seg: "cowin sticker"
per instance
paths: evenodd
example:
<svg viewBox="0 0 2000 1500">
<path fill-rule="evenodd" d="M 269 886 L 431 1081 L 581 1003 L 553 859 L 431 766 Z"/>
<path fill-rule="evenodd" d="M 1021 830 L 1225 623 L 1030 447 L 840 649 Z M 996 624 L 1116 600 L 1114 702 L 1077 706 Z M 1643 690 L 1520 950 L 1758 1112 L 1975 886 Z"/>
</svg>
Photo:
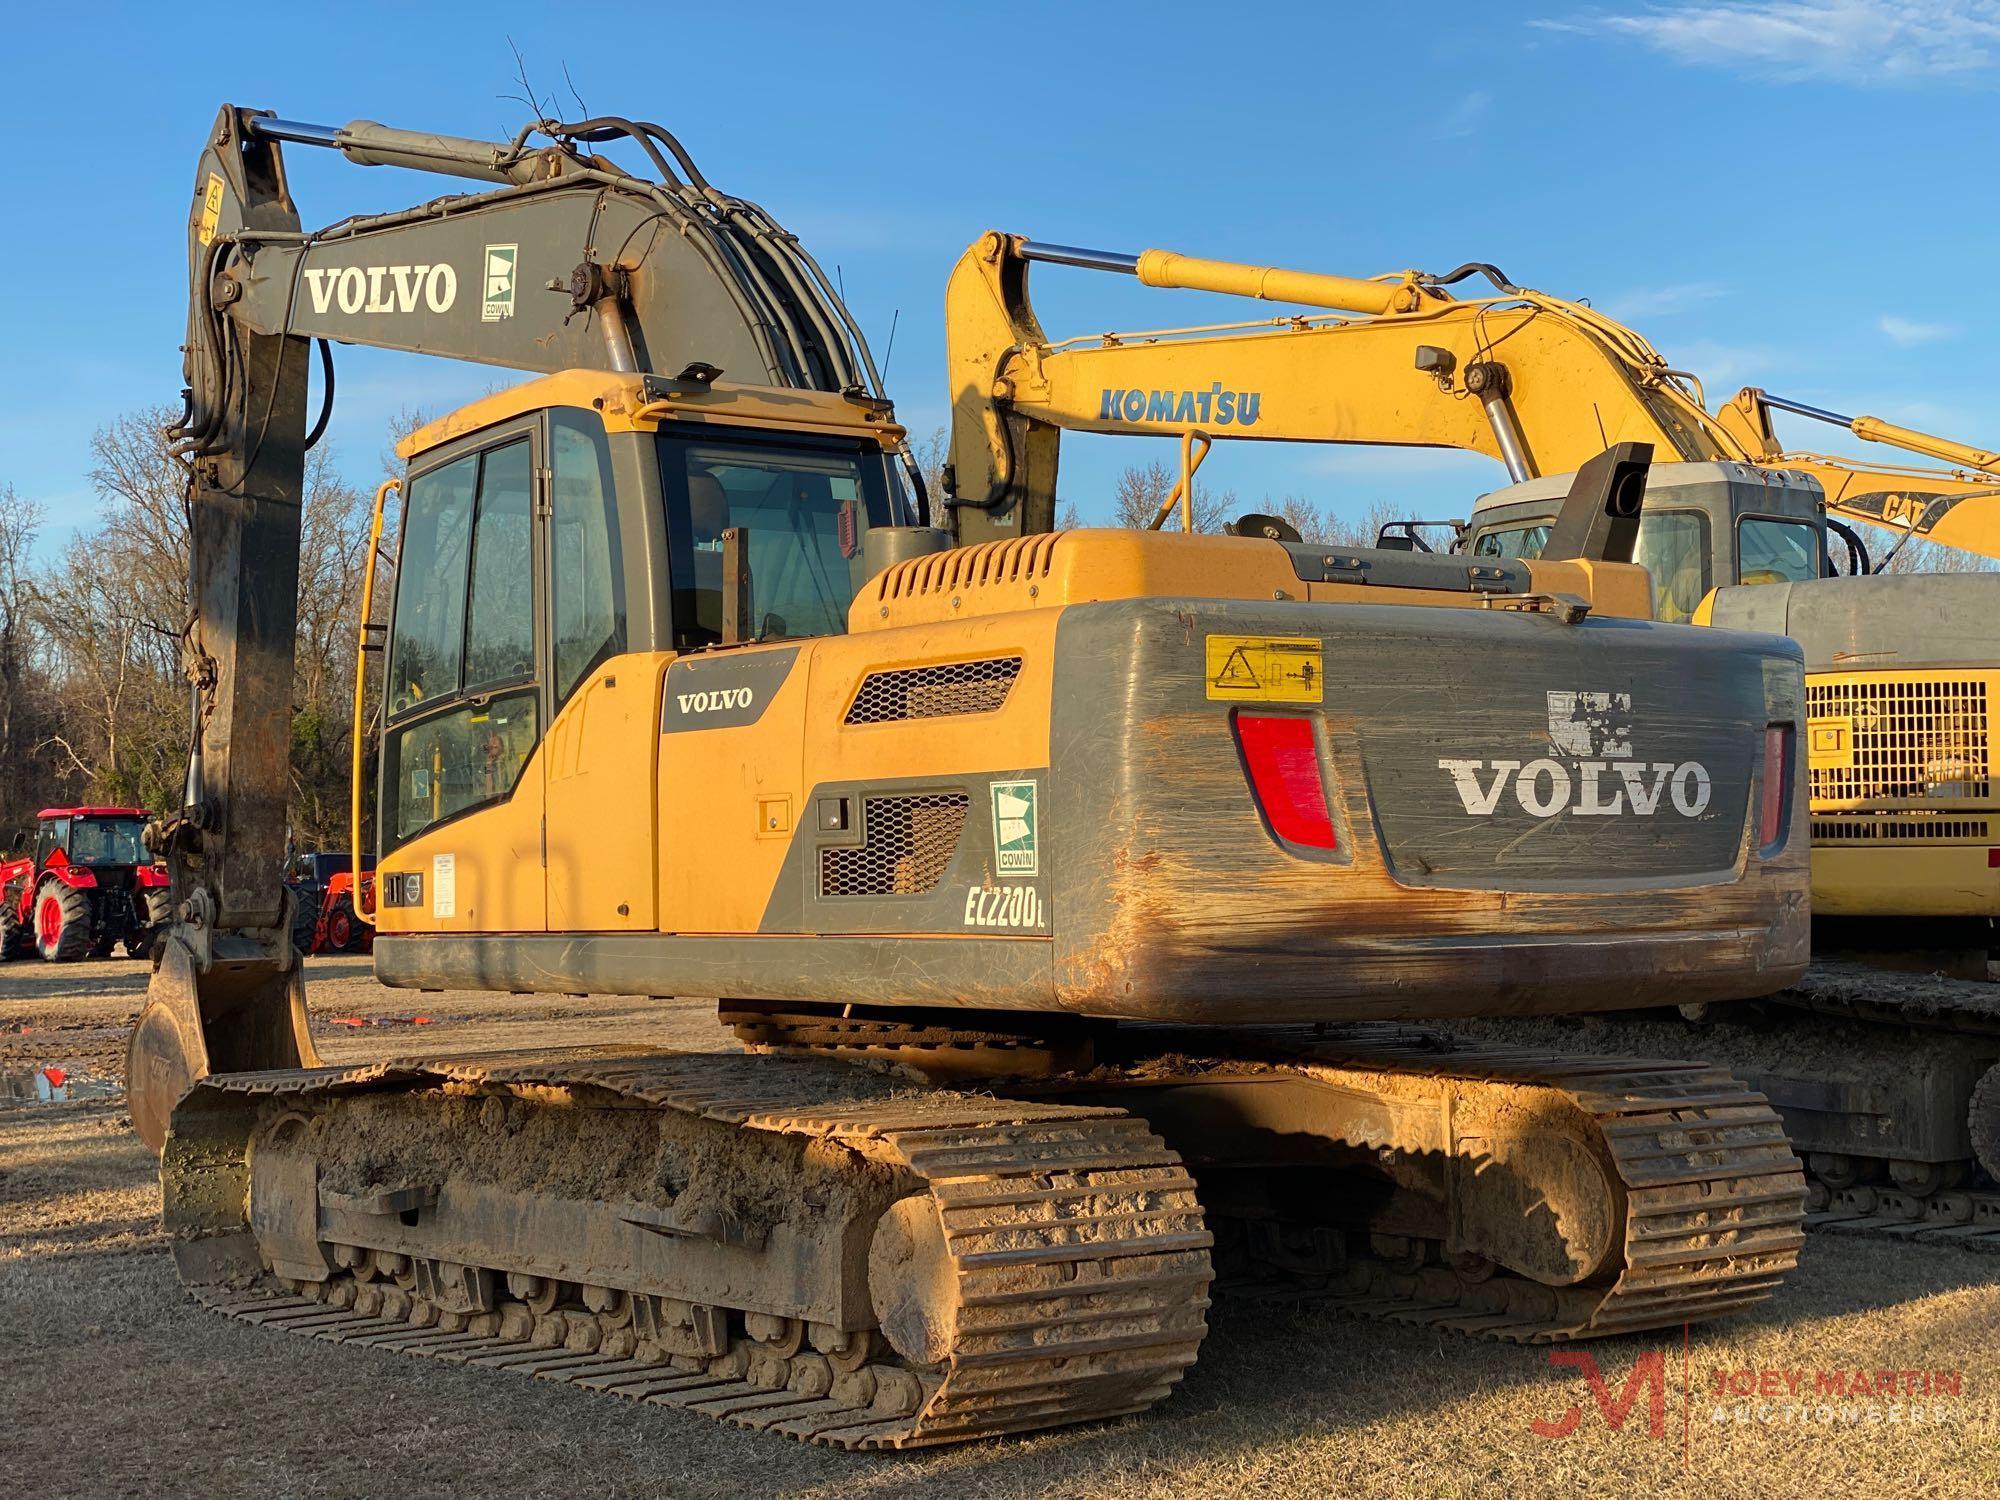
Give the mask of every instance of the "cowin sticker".
<svg viewBox="0 0 2000 1500">
<path fill-rule="evenodd" d="M 996 886 L 974 886 L 968 890 L 964 911 L 964 925 L 971 927 L 993 927 L 1019 929 L 1036 929 L 1044 925 L 1043 907 L 1037 888 L 1025 885 L 1000 885 Z"/>
<path fill-rule="evenodd" d="M 999 874 L 1032 876 L 1039 873 L 1038 846 L 1038 811 L 1037 784 L 1032 781 L 997 781 L 990 784 L 997 870 Z"/>
</svg>

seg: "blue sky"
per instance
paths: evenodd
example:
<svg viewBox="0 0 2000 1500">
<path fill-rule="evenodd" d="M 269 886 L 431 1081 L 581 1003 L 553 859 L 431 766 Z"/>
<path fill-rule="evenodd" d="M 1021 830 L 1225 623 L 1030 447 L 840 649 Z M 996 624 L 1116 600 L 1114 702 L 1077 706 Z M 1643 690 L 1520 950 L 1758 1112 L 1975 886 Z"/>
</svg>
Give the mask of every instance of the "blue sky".
<svg viewBox="0 0 2000 1500">
<path fill-rule="evenodd" d="M 90 432 L 121 409 L 176 400 L 185 302 L 184 221 L 199 143 L 222 101 L 334 125 L 358 117 L 473 136 L 506 136 L 521 120 L 510 35 L 545 93 L 568 71 L 591 110 L 655 118 L 680 133 L 714 182 L 764 203 L 842 277 L 880 360 L 900 309 L 888 384 L 906 424 L 923 435 L 944 418 L 941 294 L 953 258 L 987 227 L 1124 251 L 1149 246 L 1357 275 L 1492 260 L 1520 283 L 1591 301 L 1636 325 L 1720 399 L 1743 383 L 2000 446 L 2000 402 L 1977 350 L 1996 313 L 1988 187 L 1995 159 L 2000 4 L 1958 0 L 1534 5 L 908 5 L 883 1 L 862 9 L 822 4 L 581 9 L 543 4 L 273 6 L 199 24 L 174 6 L 26 7 L 9 21 L 13 186 L 0 260 L 0 480 L 47 504 L 52 544 L 97 513 L 88 478 Z M 1476 456 L 1239 443 L 1219 446 L 1206 473 L 1246 500 L 1297 492 L 1349 514 L 1385 498 L 1413 512 L 1458 514 L 1500 471 Z M 331 442 L 357 483 L 375 477 L 390 415 L 411 404 L 442 409 L 491 387 L 495 372 L 344 348 Z M 1040 271 L 1035 300 L 1051 336 L 1242 317 L 1241 304 L 1140 288 L 1120 277 Z M 450 184 L 292 148 L 293 187 L 309 226 L 449 191 Z M 1118 468 L 1172 451 L 1134 440 L 1070 438 L 1061 489 L 1089 517 L 1101 514 Z M 1828 430 L 1801 427 L 1791 440 L 1827 447 Z"/>
</svg>

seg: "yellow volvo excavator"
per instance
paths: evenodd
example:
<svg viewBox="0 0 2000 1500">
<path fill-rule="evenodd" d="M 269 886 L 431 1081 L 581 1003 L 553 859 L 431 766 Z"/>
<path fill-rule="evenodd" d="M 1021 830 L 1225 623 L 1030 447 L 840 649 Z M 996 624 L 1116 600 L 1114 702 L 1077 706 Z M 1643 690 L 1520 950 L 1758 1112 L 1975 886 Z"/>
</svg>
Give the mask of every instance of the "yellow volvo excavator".
<svg viewBox="0 0 2000 1500">
<path fill-rule="evenodd" d="M 1653 576 L 1658 617 L 1791 634 L 1806 649 L 1814 891 L 1822 939 L 1844 948 L 1900 947 L 1899 962 L 1935 965 L 1942 946 L 1971 944 L 1982 975 L 2000 898 L 2000 844 L 1988 699 L 2000 692 L 2000 662 L 1987 623 L 2000 608 L 2000 575 L 1870 575 L 1869 547 L 1848 521 L 2000 556 L 2000 461 L 1989 452 L 1871 418 L 1847 418 L 1750 389 L 1710 414 L 1696 377 L 1671 367 L 1641 335 L 1584 305 L 1516 286 L 1490 264 L 1361 279 L 1197 259 L 1159 249 L 1119 255 L 991 233 L 960 258 L 947 299 L 954 410 L 950 504 L 1052 515 L 1062 431 L 1180 437 L 1183 498 L 1212 440 L 1307 441 L 1458 448 L 1495 458 L 1515 482 L 1479 499 L 1451 554 L 1489 565 L 1574 551 L 1580 538 L 1559 513 L 1576 470 L 1609 444 L 1638 444 L 1654 456 L 1632 554 Z M 1864 968 L 1823 970 L 1784 999 L 1817 1015 L 1755 1036 L 1720 1027 L 1693 1041 L 1665 1029 L 1606 1032 L 1603 1046 L 1700 1049 L 1745 1071 L 1778 1103 L 1815 1171 L 1814 1208 L 1833 1219 L 2000 1245 L 2000 1190 L 1969 1175 L 2000 1178 L 2000 1008 L 1991 988 L 1950 978 L 1923 981 Z M 1028 269 L 1038 262 L 1134 276 L 1146 283 L 1331 309 L 1245 322 L 1050 339 L 1028 297 Z M 1839 423 L 1855 436 L 1953 464 L 1949 470 L 1878 466 L 1783 449 L 1771 428 L 1774 409 Z M 1324 567 L 1359 583 L 1382 575 L 1381 555 L 1319 548 Z M 1493 294 L 1462 300 L 1448 289 L 1479 277 Z M 1423 529 L 1409 522 L 1389 541 L 1420 548 Z M 1855 931 L 1856 918 L 1897 918 L 1894 930 Z M 1252 528 L 1283 533 L 1267 516 Z"/>
<path fill-rule="evenodd" d="M 713 188 L 666 130 L 622 117 L 536 125 L 507 143 L 302 123 L 231 107 L 219 114 L 191 198 L 187 409 L 178 429 L 194 518 L 193 737 L 184 805 L 151 832 L 171 866 L 175 914 L 130 1051 L 133 1119 L 161 1154 L 164 1212 L 182 1278 L 211 1307 L 292 1332 L 533 1375 L 849 1448 L 928 1444 L 1142 1410 L 1195 1358 L 1215 1281 L 1508 1339 L 1546 1341 L 1679 1325 L 1763 1300 L 1795 1259 L 1805 1184 L 1772 1110 L 1718 1069 L 1518 1052 L 1393 1023 L 1405 1017 L 1557 1012 L 1766 992 L 1796 981 L 1807 959 L 1805 807 L 1792 788 L 1804 707 L 1799 651 L 1783 638 L 1653 624 L 1646 574 L 1629 563 L 1643 460 L 1629 449 L 1585 466 L 1563 511 L 1578 545 L 1531 560 L 1326 553 L 1262 537 L 1059 532 L 1033 495 L 955 502 L 935 527 L 857 330 L 812 259 L 759 208 Z M 388 985 L 715 997 L 751 1055 L 571 1050 L 320 1065 L 280 877 L 300 490 L 313 340 L 381 345 L 534 373 L 411 438 L 383 668 L 376 973 Z M 283 172 L 285 143 L 479 180 L 481 191 L 303 233 Z M 615 141 L 652 162 L 639 177 L 592 149 Z"/>
</svg>

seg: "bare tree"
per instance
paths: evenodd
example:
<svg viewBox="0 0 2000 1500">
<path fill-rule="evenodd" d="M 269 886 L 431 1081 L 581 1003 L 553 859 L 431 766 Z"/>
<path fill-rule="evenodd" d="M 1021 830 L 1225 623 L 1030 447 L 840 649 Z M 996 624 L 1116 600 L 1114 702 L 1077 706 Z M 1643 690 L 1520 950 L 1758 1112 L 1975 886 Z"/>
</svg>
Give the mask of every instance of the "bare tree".
<svg viewBox="0 0 2000 1500">
<path fill-rule="evenodd" d="M 170 412 L 142 408 L 113 419 L 93 437 L 91 480 L 105 506 L 98 525 L 74 538 L 26 597 L 58 707 L 36 743 L 77 790 L 93 797 L 160 807 L 178 804 L 188 738 L 188 688 L 183 668 L 183 646 L 191 617 L 185 469 L 169 452 L 162 431 Z M 367 505 L 361 493 L 340 479 L 325 449 L 307 457 L 302 515 L 291 734 L 291 818 L 301 842 L 344 842 L 359 590 L 367 537 Z"/>
<path fill-rule="evenodd" d="M 46 735 L 46 692 L 39 661 L 41 642 L 33 602 L 28 560 L 43 521 L 40 506 L 19 496 L 10 484 L 0 488 L 0 851 L 4 851 L 24 828 L 39 802 L 45 778 L 37 774 L 32 747 Z"/>
<path fill-rule="evenodd" d="M 1383 527 L 1391 522 L 1407 518 L 1410 513 L 1407 508 L 1376 500 L 1356 517 L 1347 520 L 1330 513 L 1322 517 L 1315 533 L 1302 533 L 1308 539 L 1322 544 L 1341 547 L 1367 548 L 1375 546 Z M 1433 544 L 1441 544 L 1432 536 Z"/>
<path fill-rule="evenodd" d="M 1913 537 L 1898 548 L 1885 532 L 1876 531 L 1867 536 L 1868 544 L 1882 571 L 1900 573 L 1935 573 L 1986 572 L 2000 570 L 2000 561 Z M 1833 543 L 1837 554 L 1841 549 L 1838 543 Z M 1886 566 L 1878 562 L 1885 557 Z"/>
<path fill-rule="evenodd" d="M 945 493 L 944 472 L 949 456 L 949 431 L 944 425 L 938 425 L 924 440 L 911 442 L 911 453 L 922 476 L 930 501 L 934 518 L 941 520 L 943 515 L 942 504 Z"/>
<path fill-rule="evenodd" d="M 1149 527 L 1179 479 L 1178 468 L 1156 461 L 1147 465 L 1126 467 L 1114 483 L 1113 525 L 1137 529 Z M 1193 529 L 1197 532 L 1219 532 L 1225 520 L 1232 518 L 1237 504 L 1234 490 L 1212 495 L 1198 484 L 1194 486 L 1192 505 Z M 1175 513 L 1162 523 L 1165 528 L 1178 529 L 1178 506 Z"/>
</svg>

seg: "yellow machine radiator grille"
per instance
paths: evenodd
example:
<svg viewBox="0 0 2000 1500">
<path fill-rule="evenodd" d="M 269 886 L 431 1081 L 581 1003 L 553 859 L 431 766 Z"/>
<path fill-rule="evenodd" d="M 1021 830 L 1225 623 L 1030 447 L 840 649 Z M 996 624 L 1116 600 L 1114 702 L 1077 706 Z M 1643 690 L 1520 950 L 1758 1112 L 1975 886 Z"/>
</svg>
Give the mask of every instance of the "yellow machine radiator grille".
<svg viewBox="0 0 2000 1500">
<path fill-rule="evenodd" d="M 1984 677 L 1906 673 L 1807 675 L 1809 789 L 1815 815 L 1868 803 L 1986 799 L 1993 796 L 1988 714 L 1988 684 Z M 1816 823 L 1814 838 L 1939 838 L 1942 833 L 1823 833 Z"/>
</svg>

